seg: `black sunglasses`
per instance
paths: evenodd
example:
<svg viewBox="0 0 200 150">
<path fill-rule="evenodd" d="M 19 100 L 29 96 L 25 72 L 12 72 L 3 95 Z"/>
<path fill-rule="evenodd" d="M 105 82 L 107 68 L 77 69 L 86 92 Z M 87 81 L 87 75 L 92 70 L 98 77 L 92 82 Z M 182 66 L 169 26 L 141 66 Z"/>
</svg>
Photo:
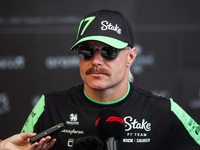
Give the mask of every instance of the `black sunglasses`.
<svg viewBox="0 0 200 150">
<path fill-rule="evenodd" d="M 84 45 L 80 45 L 76 47 L 76 51 L 77 49 L 78 54 L 80 57 L 81 58 L 84 60 L 89 60 L 93 58 L 95 54 L 95 50 L 98 49 L 99 49 L 99 50 L 101 57 L 102 57 L 106 60 L 113 60 L 118 56 L 119 50 L 120 50 L 122 49 L 117 49 L 113 47 L 109 46 L 94 46 Z"/>
</svg>

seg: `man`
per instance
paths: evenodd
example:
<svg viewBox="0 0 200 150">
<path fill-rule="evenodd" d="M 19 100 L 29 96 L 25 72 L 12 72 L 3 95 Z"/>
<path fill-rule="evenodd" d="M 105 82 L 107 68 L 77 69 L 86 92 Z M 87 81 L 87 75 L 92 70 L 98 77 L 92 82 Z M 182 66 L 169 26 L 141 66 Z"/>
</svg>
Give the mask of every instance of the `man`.
<svg viewBox="0 0 200 150">
<path fill-rule="evenodd" d="M 83 80 L 83 84 L 65 91 L 54 92 L 46 95 L 43 95 L 29 116 L 21 132 L 34 132 L 38 133 L 58 123 L 65 122 L 65 129 L 54 137 L 58 140 L 51 149 L 70 150 L 73 146 L 73 142 L 80 137 L 98 136 L 94 125 L 98 113 L 104 108 L 111 108 L 121 113 L 125 122 L 125 133 L 122 139 L 118 143 L 118 150 L 130 150 L 134 149 L 149 150 L 195 150 L 200 149 L 200 126 L 179 106 L 171 99 L 155 96 L 152 93 L 137 87 L 132 83 L 132 76 L 130 72 L 130 67 L 134 61 L 136 56 L 136 49 L 134 46 L 134 38 L 133 31 L 130 24 L 124 16 L 119 12 L 107 10 L 100 10 L 87 15 L 81 22 L 79 28 L 76 42 L 71 49 L 77 51 L 80 58 L 80 75 Z"/>
</svg>

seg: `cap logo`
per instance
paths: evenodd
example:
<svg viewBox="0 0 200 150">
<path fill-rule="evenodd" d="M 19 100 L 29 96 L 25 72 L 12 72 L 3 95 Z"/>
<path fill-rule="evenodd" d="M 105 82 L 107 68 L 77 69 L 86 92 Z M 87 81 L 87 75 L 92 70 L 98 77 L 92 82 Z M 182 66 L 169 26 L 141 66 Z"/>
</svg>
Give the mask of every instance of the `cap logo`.
<svg viewBox="0 0 200 150">
<path fill-rule="evenodd" d="M 82 27 L 83 22 L 87 22 L 82 30 L 81 34 L 80 35 L 80 36 L 84 34 L 85 31 L 90 24 L 95 18 L 95 16 L 91 16 L 93 17 L 88 17 L 82 20 L 80 23 L 77 35 L 77 40 L 80 32 L 81 25 Z"/>
<path fill-rule="evenodd" d="M 107 21 L 105 20 L 101 22 L 101 26 L 102 24 L 101 29 L 101 30 L 105 30 L 103 31 L 108 30 L 112 30 L 118 33 L 119 34 L 121 34 L 121 28 L 119 28 L 119 26 L 117 24 L 114 26 L 110 23 Z"/>
</svg>

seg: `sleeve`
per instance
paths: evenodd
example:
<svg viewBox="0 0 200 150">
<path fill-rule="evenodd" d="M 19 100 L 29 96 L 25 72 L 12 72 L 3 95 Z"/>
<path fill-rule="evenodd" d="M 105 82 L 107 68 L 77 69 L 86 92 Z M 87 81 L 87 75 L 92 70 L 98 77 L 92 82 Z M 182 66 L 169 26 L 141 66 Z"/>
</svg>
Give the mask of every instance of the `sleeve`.
<svg viewBox="0 0 200 150">
<path fill-rule="evenodd" d="M 191 117 L 176 103 L 172 100 L 174 99 L 170 99 L 171 107 L 171 118 L 172 124 L 171 122 L 171 127 L 170 146 L 171 144 L 170 149 L 174 149 L 179 150 L 179 149 L 184 150 L 195 150 L 200 149 L 200 125 Z"/>
<path fill-rule="evenodd" d="M 35 106 L 30 114 L 27 119 L 21 131 L 22 132 L 34 132 L 34 127 L 35 125 L 38 121 L 41 115 L 43 114 L 45 106 L 45 97 L 43 94 L 42 96 L 38 102 Z"/>
</svg>

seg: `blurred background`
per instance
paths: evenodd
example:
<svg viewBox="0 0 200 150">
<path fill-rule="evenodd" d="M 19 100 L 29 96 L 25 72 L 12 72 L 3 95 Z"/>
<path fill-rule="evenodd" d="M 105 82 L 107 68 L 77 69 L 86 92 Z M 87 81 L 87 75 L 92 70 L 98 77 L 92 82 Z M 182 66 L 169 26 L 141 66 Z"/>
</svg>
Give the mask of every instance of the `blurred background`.
<svg viewBox="0 0 200 150">
<path fill-rule="evenodd" d="M 23 125 L 31 110 L 42 94 L 45 94 L 53 91 L 64 90 L 82 83 L 79 73 L 79 60 L 75 51 L 71 52 L 69 49 L 74 44 L 79 23 L 84 16 L 89 13 L 101 9 L 110 9 L 119 11 L 125 15 L 134 27 L 135 35 L 135 45 L 138 51 L 138 55 L 131 69 L 135 78 L 135 84 L 140 87 L 150 90 L 154 93 L 162 96 L 171 97 L 195 119 L 200 124 L 200 119 L 199 115 L 200 111 L 200 41 L 200 1 L 198 0 L 137 0 L 27 0 L 14 1 L 12 0 L 1 0 L 0 3 L 0 139 L 3 139 L 13 134 L 20 132 Z"/>
</svg>

